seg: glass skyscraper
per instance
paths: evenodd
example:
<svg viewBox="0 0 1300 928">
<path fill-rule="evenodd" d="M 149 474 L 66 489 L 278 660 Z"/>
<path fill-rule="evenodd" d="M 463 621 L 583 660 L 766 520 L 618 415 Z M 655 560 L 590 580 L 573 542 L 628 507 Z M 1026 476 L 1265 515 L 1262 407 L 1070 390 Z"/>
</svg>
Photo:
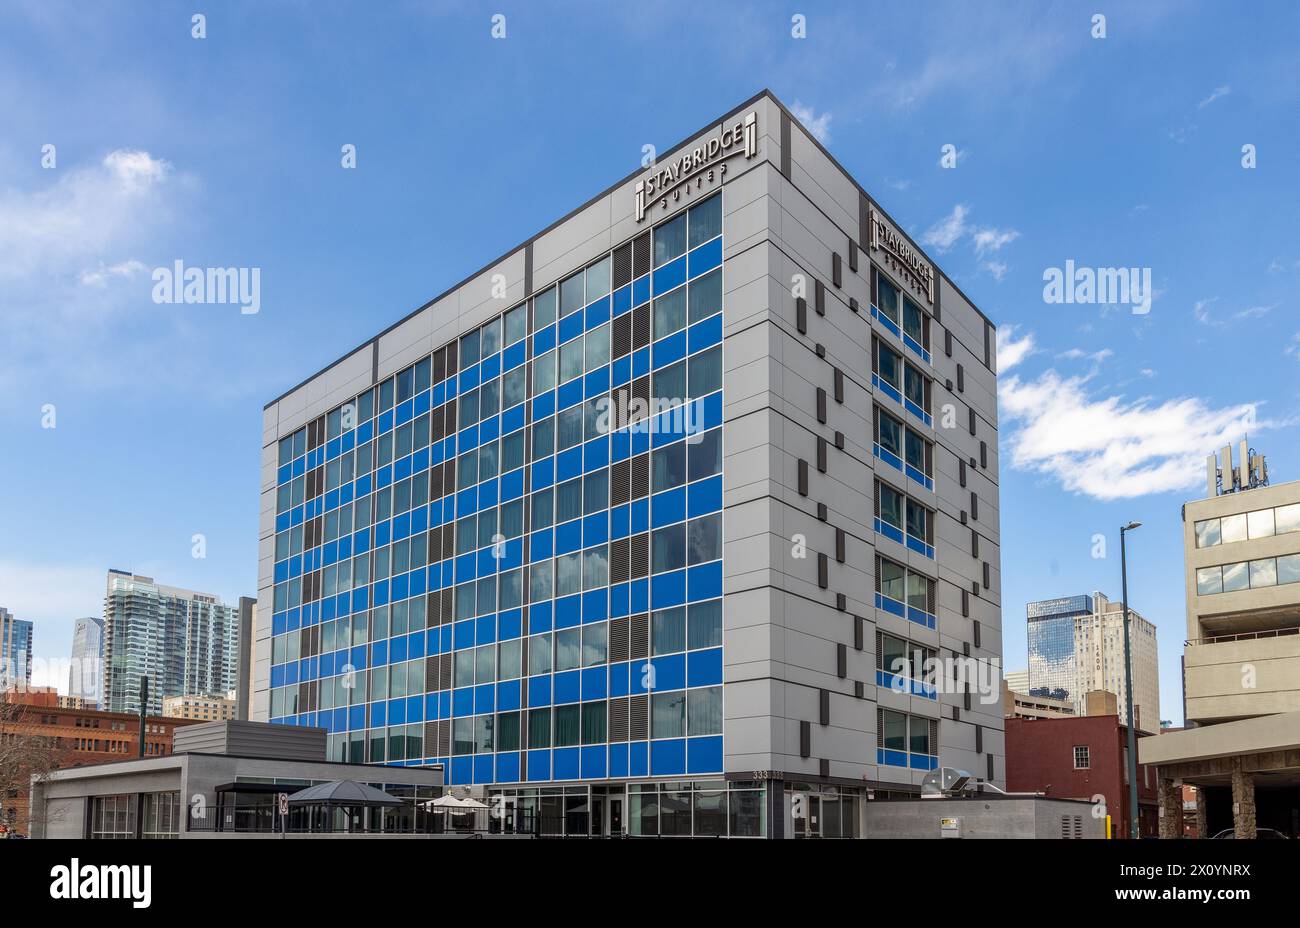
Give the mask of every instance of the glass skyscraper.
<svg viewBox="0 0 1300 928">
<path fill-rule="evenodd" d="M 1029 671 L 1029 694 L 1077 701 L 1084 695 L 1078 691 L 1078 674 L 1075 635 L 1076 617 L 1090 615 L 1092 611 L 1092 599 L 1088 594 L 1030 603 L 1027 607 Z"/>
<path fill-rule="evenodd" d="M 17 619 L 5 608 L 0 607 L 0 691 L 12 686 L 26 687 L 31 685 L 32 672 L 33 624 L 29 621 Z"/>
<path fill-rule="evenodd" d="M 102 696 L 103 664 L 103 620 L 95 617 L 86 617 L 75 620 L 68 689 L 68 695 L 86 700 L 89 705 L 94 706 L 100 703 Z"/>
<path fill-rule="evenodd" d="M 211 595 L 158 584 L 151 578 L 110 569 L 104 605 L 104 709 L 115 712 L 139 712 L 140 677 L 149 677 L 148 713 L 161 716 L 163 698 L 182 695 L 225 696 L 236 686 L 238 653 L 238 609 Z"/>
<path fill-rule="evenodd" d="M 1120 722 L 1127 725 L 1127 702 L 1122 603 L 1113 602 L 1099 592 L 1028 603 L 1029 694 L 1070 700 L 1080 716 L 1086 712 L 1085 696 L 1089 691 L 1102 690 L 1117 695 Z M 1133 650 L 1132 669 L 1135 711 L 1139 730 L 1155 732 L 1159 729 L 1159 683 L 1155 626 L 1130 607 L 1130 643 Z"/>
<path fill-rule="evenodd" d="M 986 705 L 925 678 L 941 644 L 981 661 L 1000 655 L 992 327 L 768 95 L 763 94 L 265 407 L 259 612 L 252 718 L 327 728 L 332 759 L 385 764 L 444 764 L 449 785 L 470 789 L 555 834 L 859 835 L 865 784 L 913 792 L 941 757 L 1000 781 L 1000 691 Z M 950 389 L 968 414 L 953 436 L 940 436 L 932 412 Z M 939 529 L 948 522 L 971 534 L 971 548 L 945 550 Z M 786 216 L 786 251 L 768 208 Z"/>
</svg>

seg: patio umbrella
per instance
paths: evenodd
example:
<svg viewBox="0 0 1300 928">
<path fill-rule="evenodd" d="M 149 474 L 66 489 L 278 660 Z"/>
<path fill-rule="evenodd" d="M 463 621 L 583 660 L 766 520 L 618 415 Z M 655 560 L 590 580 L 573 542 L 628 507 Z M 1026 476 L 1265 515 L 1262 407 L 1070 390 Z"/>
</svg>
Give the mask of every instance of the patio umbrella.
<svg viewBox="0 0 1300 928">
<path fill-rule="evenodd" d="M 461 801 L 449 793 L 438 798 L 421 803 L 422 806 L 427 809 L 455 809 L 461 807 Z"/>
<path fill-rule="evenodd" d="M 365 784 L 350 780 L 337 780 L 316 785 L 292 794 L 288 798 L 288 803 L 295 805 L 386 807 L 397 807 L 405 805 L 404 801 Z"/>
</svg>

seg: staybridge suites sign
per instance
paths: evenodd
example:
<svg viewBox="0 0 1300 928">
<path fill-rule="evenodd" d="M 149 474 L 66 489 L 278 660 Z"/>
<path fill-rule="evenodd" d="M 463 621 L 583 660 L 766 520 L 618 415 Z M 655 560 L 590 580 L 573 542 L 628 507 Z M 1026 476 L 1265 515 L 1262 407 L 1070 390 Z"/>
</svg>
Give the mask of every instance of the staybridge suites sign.
<svg viewBox="0 0 1300 928">
<path fill-rule="evenodd" d="M 635 188 L 635 221 L 639 223 L 644 220 L 648 209 L 654 204 L 665 210 L 686 196 L 722 180 L 727 170 L 727 161 L 741 153 L 747 160 L 756 157 L 758 149 L 757 111 L 751 111 L 735 123 L 724 127 L 720 134 L 665 164 L 656 164 L 654 173 L 638 181 Z"/>
<path fill-rule="evenodd" d="M 918 291 L 924 294 L 928 301 L 933 305 L 933 290 L 934 272 L 931 264 L 907 244 L 903 237 L 893 230 L 873 207 L 869 212 L 870 249 L 883 251 L 893 269 L 911 278 Z"/>
</svg>

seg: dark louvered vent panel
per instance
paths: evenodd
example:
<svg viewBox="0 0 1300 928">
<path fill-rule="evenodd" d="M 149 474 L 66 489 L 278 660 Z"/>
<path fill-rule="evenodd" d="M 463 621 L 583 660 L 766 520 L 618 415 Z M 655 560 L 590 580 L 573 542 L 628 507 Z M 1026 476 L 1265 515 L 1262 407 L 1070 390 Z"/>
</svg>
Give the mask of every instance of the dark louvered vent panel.
<svg viewBox="0 0 1300 928">
<path fill-rule="evenodd" d="M 883 710 L 878 707 L 877 712 L 877 748 L 883 748 L 884 746 L 883 720 L 884 722 Z"/>
<path fill-rule="evenodd" d="M 610 742 L 623 742 L 628 740 L 629 728 L 629 701 L 627 697 L 610 699 L 608 713 L 608 733 Z"/>
<path fill-rule="evenodd" d="M 647 231 L 632 241 L 633 254 L 633 278 L 638 277 L 651 270 L 651 233 Z"/>
<path fill-rule="evenodd" d="M 613 257 L 613 278 L 612 285 L 615 290 L 632 281 L 632 243 L 627 243 L 615 250 Z"/>
<path fill-rule="evenodd" d="M 610 499 L 611 507 L 616 507 L 629 501 L 629 497 L 631 462 L 627 460 L 623 460 L 611 465 L 611 482 Z"/>
<path fill-rule="evenodd" d="M 613 541 L 610 546 L 609 565 L 609 577 L 610 583 L 617 583 L 624 582 L 630 579 L 630 540 L 625 538 Z"/>
<path fill-rule="evenodd" d="M 649 650 L 649 615 L 644 613 L 631 617 L 630 626 L 631 630 L 630 641 L 630 659 L 637 660 L 647 657 Z M 632 667 L 632 673 L 639 673 L 638 668 Z"/>
<path fill-rule="evenodd" d="M 633 315 L 625 313 L 613 321 L 611 343 L 611 350 L 612 358 L 617 359 L 630 353 L 632 340 L 632 325 Z"/>
<path fill-rule="evenodd" d="M 638 579 L 648 575 L 649 567 L 649 536 L 647 532 L 632 537 L 630 549 L 630 564 L 629 571 L 631 578 Z"/>
<path fill-rule="evenodd" d="M 649 454 L 645 453 L 634 457 L 631 461 L 629 494 L 631 499 L 638 499 L 649 494 Z"/>
<path fill-rule="evenodd" d="M 634 412 L 629 417 L 629 423 L 637 421 L 645 417 L 650 397 L 650 378 L 648 374 L 633 381 L 631 393 L 635 408 Z"/>
<path fill-rule="evenodd" d="M 611 620 L 609 631 L 609 662 L 614 663 L 628 660 L 630 655 L 629 648 L 630 620 L 628 616 Z"/>
<path fill-rule="evenodd" d="M 648 696 L 632 696 L 629 701 L 629 734 L 630 740 L 645 740 L 648 736 Z"/>
<path fill-rule="evenodd" d="M 632 327 L 632 344 L 634 350 L 647 346 L 650 340 L 650 308 L 649 303 L 634 309 L 632 315 L 633 320 Z"/>
<path fill-rule="evenodd" d="M 939 725 L 938 720 L 932 719 L 929 722 L 929 753 L 936 756 L 939 752 Z"/>
<path fill-rule="evenodd" d="M 440 655 L 439 679 L 441 688 L 449 688 L 452 677 L 452 663 L 453 655 L 450 653 Z"/>
</svg>

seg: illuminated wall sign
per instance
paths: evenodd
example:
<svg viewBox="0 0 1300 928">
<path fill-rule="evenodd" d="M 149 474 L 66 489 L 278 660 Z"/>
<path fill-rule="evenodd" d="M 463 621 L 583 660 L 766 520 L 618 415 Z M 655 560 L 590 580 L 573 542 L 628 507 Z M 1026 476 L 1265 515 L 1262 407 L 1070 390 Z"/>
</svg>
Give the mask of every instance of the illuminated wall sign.
<svg viewBox="0 0 1300 928">
<path fill-rule="evenodd" d="M 884 252 L 894 270 L 910 277 L 919 291 L 923 293 L 928 301 L 933 305 L 933 284 L 934 274 L 932 265 L 913 249 L 909 247 L 903 237 L 890 228 L 872 206 L 869 217 L 870 239 L 869 247 L 873 250 L 879 250 Z"/>
<path fill-rule="evenodd" d="M 724 128 L 721 134 L 696 147 L 670 162 L 662 165 L 656 164 L 656 172 L 637 182 L 635 189 L 635 222 L 644 221 L 647 210 L 657 201 L 660 208 L 665 209 L 681 200 L 683 196 L 712 185 L 724 177 L 729 159 L 742 153 L 746 159 L 755 158 L 758 148 L 757 119 L 756 111 L 751 111 L 740 120 Z"/>
</svg>

